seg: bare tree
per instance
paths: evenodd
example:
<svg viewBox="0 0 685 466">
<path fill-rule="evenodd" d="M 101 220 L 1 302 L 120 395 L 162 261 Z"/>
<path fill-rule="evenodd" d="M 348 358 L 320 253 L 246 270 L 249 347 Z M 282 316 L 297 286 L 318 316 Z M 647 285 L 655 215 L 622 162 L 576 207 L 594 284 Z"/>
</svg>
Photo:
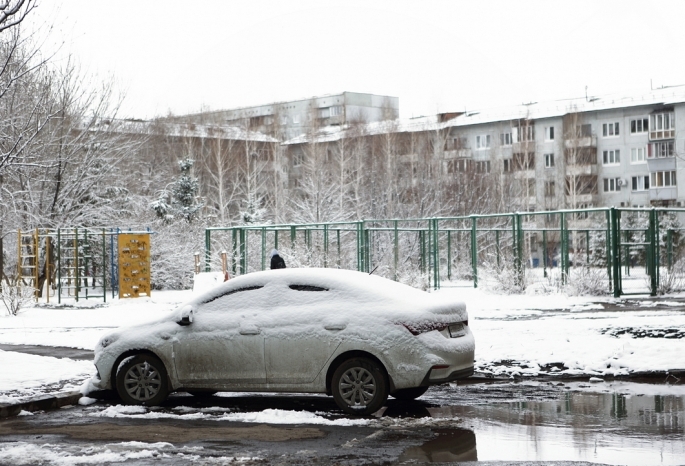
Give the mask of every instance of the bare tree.
<svg viewBox="0 0 685 466">
<path fill-rule="evenodd" d="M 37 5 L 35 0 L 0 0 L 0 32 L 18 25 L 23 21 L 30 11 L 31 12 Z"/>
</svg>

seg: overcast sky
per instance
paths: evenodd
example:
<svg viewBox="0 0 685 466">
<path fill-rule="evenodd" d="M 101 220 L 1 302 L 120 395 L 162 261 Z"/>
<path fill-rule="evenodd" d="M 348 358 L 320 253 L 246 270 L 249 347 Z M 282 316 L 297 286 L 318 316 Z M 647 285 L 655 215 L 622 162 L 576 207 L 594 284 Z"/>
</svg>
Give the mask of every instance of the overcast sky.
<svg viewBox="0 0 685 466">
<path fill-rule="evenodd" d="M 584 96 L 606 94 L 627 91 L 646 91 L 657 86 L 685 84 L 685 26 L 685 1 L 498 1 L 240 0 L 70 0 L 58 3 L 40 0 L 40 6 L 32 16 L 32 24 L 54 23 L 48 45 L 63 43 L 60 54 L 72 53 L 86 72 L 103 76 L 113 75 L 126 97 L 121 116 L 142 118 L 253 105 L 349 91 L 399 96 L 401 117 Z"/>
</svg>

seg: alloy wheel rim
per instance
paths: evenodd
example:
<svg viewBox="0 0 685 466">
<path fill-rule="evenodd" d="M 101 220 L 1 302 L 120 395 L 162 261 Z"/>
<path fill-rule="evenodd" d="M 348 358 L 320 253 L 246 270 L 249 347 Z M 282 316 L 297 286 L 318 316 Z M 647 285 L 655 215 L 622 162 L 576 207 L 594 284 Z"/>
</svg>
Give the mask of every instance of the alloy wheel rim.
<svg viewBox="0 0 685 466">
<path fill-rule="evenodd" d="M 138 401 L 148 401 L 157 395 L 161 388 L 162 383 L 161 376 L 158 370 L 147 362 L 133 365 L 125 374 L 124 385 L 127 392 L 132 398 Z"/>
<path fill-rule="evenodd" d="M 361 367 L 355 367 L 347 370 L 342 376 L 339 383 L 339 391 L 343 400 L 350 406 L 366 406 L 374 399 L 376 392 L 376 382 L 374 376 L 367 370 Z"/>
</svg>

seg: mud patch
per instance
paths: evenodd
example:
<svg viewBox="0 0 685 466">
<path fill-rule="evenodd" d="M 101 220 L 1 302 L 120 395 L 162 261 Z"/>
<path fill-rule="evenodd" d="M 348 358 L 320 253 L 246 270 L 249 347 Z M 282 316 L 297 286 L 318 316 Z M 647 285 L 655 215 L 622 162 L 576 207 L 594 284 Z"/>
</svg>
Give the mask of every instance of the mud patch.
<svg viewBox="0 0 685 466">
<path fill-rule="evenodd" d="M 611 336 L 617 338 L 622 335 L 629 335 L 634 338 L 655 338 L 680 339 L 685 338 L 685 329 L 679 328 L 645 328 L 623 327 L 621 328 L 605 328 L 600 330 L 601 334 Z"/>
</svg>

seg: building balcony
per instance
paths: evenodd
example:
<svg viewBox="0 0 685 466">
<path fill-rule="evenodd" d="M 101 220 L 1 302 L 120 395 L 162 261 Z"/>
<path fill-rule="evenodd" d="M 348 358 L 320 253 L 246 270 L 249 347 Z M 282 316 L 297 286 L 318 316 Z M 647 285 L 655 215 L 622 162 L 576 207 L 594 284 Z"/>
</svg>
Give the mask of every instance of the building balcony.
<svg viewBox="0 0 685 466">
<path fill-rule="evenodd" d="M 447 159 L 464 158 L 468 158 L 472 157 L 472 154 L 471 149 L 457 149 L 453 150 L 448 150 L 444 151 L 444 158 Z"/>
<path fill-rule="evenodd" d="M 566 174 L 571 176 L 586 175 L 598 175 L 598 168 L 596 164 L 586 164 L 584 165 L 567 165 L 566 170 Z"/>
<path fill-rule="evenodd" d="M 667 187 L 651 188 L 649 191 L 650 196 L 650 200 L 675 200 L 677 197 L 677 186 L 670 186 L 672 187 Z"/>
<path fill-rule="evenodd" d="M 570 139 L 565 139 L 564 144 L 566 149 L 570 149 L 588 147 L 597 147 L 597 139 L 596 135 L 588 136 Z"/>
<path fill-rule="evenodd" d="M 647 162 L 650 172 L 659 171 L 672 170 L 676 170 L 676 157 L 664 157 L 662 158 L 648 158 Z"/>
<path fill-rule="evenodd" d="M 574 204 L 577 208 L 580 204 L 596 204 L 597 195 L 593 194 L 580 194 L 572 195 L 566 194 L 566 201 L 569 208 L 573 208 Z"/>
<path fill-rule="evenodd" d="M 675 129 L 670 129 L 668 130 L 663 130 L 649 131 L 649 139 L 650 141 L 654 140 L 673 139 L 675 138 Z"/>
</svg>

